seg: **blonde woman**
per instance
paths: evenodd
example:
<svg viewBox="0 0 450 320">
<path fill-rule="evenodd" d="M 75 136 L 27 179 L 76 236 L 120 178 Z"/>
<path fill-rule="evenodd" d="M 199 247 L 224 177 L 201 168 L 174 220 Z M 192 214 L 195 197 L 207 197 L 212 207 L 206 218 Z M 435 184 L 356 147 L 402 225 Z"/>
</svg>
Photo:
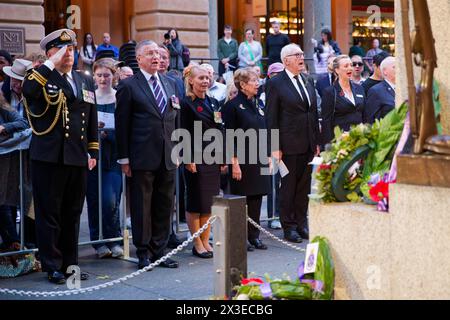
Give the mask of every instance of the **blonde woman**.
<svg viewBox="0 0 450 320">
<path fill-rule="evenodd" d="M 207 92 L 210 84 L 210 80 L 207 68 L 196 65 L 191 65 L 185 70 L 186 88 L 186 96 L 181 103 L 181 127 L 187 130 L 191 133 L 192 141 L 191 163 L 184 163 L 187 195 L 186 209 L 187 213 L 186 217 L 190 232 L 193 234 L 199 230 L 208 220 L 211 216 L 212 198 L 220 193 L 220 164 L 204 164 L 203 161 L 196 163 L 194 161 L 195 157 L 194 152 L 202 152 L 209 143 L 202 145 L 200 150 L 194 150 L 194 123 L 201 122 L 203 133 L 209 129 L 217 129 L 222 131 L 223 127 L 218 101 L 208 96 Z M 209 243 L 210 227 L 198 238 L 194 240 L 193 255 L 204 259 L 213 258 L 213 249 Z"/>
</svg>

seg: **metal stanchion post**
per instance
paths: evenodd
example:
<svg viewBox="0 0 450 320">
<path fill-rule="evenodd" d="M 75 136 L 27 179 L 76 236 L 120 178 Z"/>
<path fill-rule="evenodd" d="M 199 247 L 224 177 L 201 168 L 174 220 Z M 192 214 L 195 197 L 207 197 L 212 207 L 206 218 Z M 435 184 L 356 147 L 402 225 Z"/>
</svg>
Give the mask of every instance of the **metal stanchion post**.
<svg viewBox="0 0 450 320">
<path fill-rule="evenodd" d="M 227 246 L 228 240 L 227 236 L 229 232 L 228 229 L 229 224 L 227 220 L 228 216 L 228 207 L 221 205 L 214 205 L 212 208 L 212 215 L 218 217 L 214 223 L 214 231 L 213 235 L 214 241 L 214 296 L 218 298 L 223 298 L 229 295 L 230 289 L 229 280 L 229 258 L 227 250 Z"/>
<path fill-rule="evenodd" d="M 102 208 L 102 154 L 101 135 L 101 131 L 98 131 L 99 151 L 99 156 L 97 169 L 98 171 L 98 205 L 99 233 L 99 240 L 103 240 L 103 229 Z"/>
<path fill-rule="evenodd" d="M 125 174 L 122 174 L 122 201 L 123 223 L 123 239 L 124 259 L 129 261 L 130 257 L 130 250 L 129 235 L 129 231 L 127 227 L 127 207 L 126 198 L 127 200 L 126 193 L 127 191 L 126 178 Z"/>
<path fill-rule="evenodd" d="M 214 295 L 219 298 L 230 297 L 232 288 L 236 285 L 240 284 L 241 279 L 247 277 L 247 225 L 246 202 L 246 197 L 232 196 L 228 195 L 222 197 L 218 196 L 214 198 L 212 210 L 212 215 L 217 217 L 214 227 L 214 268 L 215 272 L 214 287 Z"/>
<path fill-rule="evenodd" d="M 275 218 L 276 206 L 276 178 L 277 170 L 274 170 L 273 174 L 272 175 L 272 217 L 270 218 L 274 219 Z M 273 169 L 276 165 L 277 167 L 276 159 L 274 158 L 272 158 Z M 271 223 L 270 221 L 269 224 Z"/>
<path fill-rule="evenodd" d="M 179 233 L 180 231 L 180 227 L 179 229 L 180 223 L 180 207 L 179 203 L 180 199 L 180 185 L 179 168 L 177 168 L 176 171 L 176 181 L 175 179 L 176 184 L 175 186 L 176 192 L 175 196 L 176 204 L 176 233 Z M 171 218 L 171 222 L 172 224 L 172 220 Z"/>
<path fill-rule="evenodd" d="M 24 220 L 25 216 L 24 199 L 24 181 L 23 172 L 24 168 L 23 163 L 23 151 L 21 150 L 19 151 L 20 181 L 20 250 L 24 250 L 24 244 L 25 240 L 24 231 Z M 15 210 L 15 217 L 17 214 L 17 210 Z M 15 224 L 15 219 L 14 222 Z"/>
</svg>

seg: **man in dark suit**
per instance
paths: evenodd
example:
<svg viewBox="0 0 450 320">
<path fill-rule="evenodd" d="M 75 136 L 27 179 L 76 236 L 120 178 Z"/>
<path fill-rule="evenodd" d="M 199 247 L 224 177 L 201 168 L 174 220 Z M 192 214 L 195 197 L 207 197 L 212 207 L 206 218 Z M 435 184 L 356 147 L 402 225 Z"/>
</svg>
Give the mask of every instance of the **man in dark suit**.
<svg viewBox="0 0 450 320">
<path fill-rule="evenodd" d="M 387 57 L 381 64 L 380 68 L 384 81 L 374 86 L 369 90 L 366 104 L 363 115 L 365 123 L 374 123 L 376 119 L 381 119 L 387 115 L 391 111 L 395 108 L 395 83 L 396 79 L 395 66 L 395 57 Z"/>
<path fill-rule="evenodd" d="M 270 80 L 267 92 L 267 102 L 269 129 L 279 129 L 280 150 L 273 150 L 272 155 L 278 162 L 283 161 L 289 170 L 289 174 L 282 179 L 280 195 L 280 218 L 284 233 L 284 237 L 289 241 L 297 243 L 309 238 L 307 216 L 309 200 L 307 195 L 310 194 L 312 166 L 308 165 L 318 151 L 317 137 L 319 133 L 317 107 L 317 100 L 313 83 L 300 73 L 304 66 L 304 54 L 298 45 L 291 44 L 282 48 L 281 57 L 286 69 L 276 77 Z"/>
<path fill-rule="evenodd" d="M 119 162 L 122 166 L 122 171 L 130 178 L 130 202 L 133 242 L 137 249 L 137 254 L 139 261 L 138 268 L 142 269 L 163 256 L 170 234 L 170 225 L 174 202 L 175 172 L 178 165 L 171 160 L 171 152 L 175 144 L 171 140 L 171 136 L 176 127 L 180 105 L 174 82 L 167 77 L 158 73 L 160 55 L 158 46 L 155 42 L 146 40 L 139 43 L 136 47 L 137 60 L 140 70 L 133 77 L 123 80 L 117 89 L 117 106 L 115 114 L 117 144 Z M 178 268 L 178 262 L 169 259 L 159 265 L 163 267 Z"/>
<path fill-rule="evenodd" d="M 336 57 L 335 55 L 330 55 L 328 58 L 328 71 L 327 73 L 320 76 L 319 77 L 316 84 L 317 91 L 320 97 L 322 98 L 324 90 L 329 87 L 332 86 L 335 80 L 335 77 L 333 69 L 333 64 Z"/>
<path fill-rule="evenodd" d="M 36 219 L 36 229 L 39 252 L 43 270 L 47 272 L 49 281 L 58 284 L 63 284 L 68 276 L 68 267 L 78 264 L 78 241 L 80 217 L 83 207 L 87 181 L 87 168 L 91 170 L 95 167 L 99 147 L 97 129 L 97 118 L 94 81 L 81 73 L 73 71 L 75 33 L 68 29 L 62 29 L 49 34 L 39 43 L 50 59 L 36 69 L 31 70 L 25 78 L 23 90 L 25 108 L 33 134 L 30 150 L 33 190 Z M 81 273 L 81 280 L 86 280 L 89 274 Z"/>
</svg>

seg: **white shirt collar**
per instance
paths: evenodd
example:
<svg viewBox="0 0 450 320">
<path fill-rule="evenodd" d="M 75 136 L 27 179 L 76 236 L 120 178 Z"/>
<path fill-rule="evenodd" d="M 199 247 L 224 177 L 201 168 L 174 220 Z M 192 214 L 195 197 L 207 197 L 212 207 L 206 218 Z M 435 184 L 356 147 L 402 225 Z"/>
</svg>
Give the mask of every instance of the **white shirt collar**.
<svg viewBox="0 0 450 320">
<path fill-rule="evenodd" d="M 386 79 L 385 80 L 391 87 L 395 92 L 395 84 L 392 83 Z"/>
<path fill-rule="evenodd" d="M 160 81 L 159 74 L 158 76 L 158 72 L 157 72 L 153 74 L 151 74 L 142 69 L 139 70 L 144 74 L 144 75 L 148 83 L 153 75 L 154 76 L 156 77 L 158 81 Z"/>
<path fill-rule="evenodd" d="M 66 73 L 68 78 L 71 80 L 73 80 L 72 70 Z M 58 71 L 62 77 L 64 74 L 65 73 L 63 73 L 59 71 Z"/>
<path fill-rule="evenodd" d="M 295 75 L 288 70 L 286 68 L 285 70 L 287 74 L 291 80 L 294 80 Z M 300 75 L 297 77 L 301 78 Z"/>
</svg>

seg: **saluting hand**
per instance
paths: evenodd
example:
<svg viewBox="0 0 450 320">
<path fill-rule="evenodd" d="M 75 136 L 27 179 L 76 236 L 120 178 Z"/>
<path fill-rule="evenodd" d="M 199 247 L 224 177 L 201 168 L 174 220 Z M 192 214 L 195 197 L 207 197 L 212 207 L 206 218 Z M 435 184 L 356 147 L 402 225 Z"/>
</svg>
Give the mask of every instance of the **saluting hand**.
<svg viewBox="0 0 450 320">
<path fill-rule="evenodd" d="M 62 47 L 62 48 L 49 58 L 49 59 L 57 68 L 61 63 L 63 58 L 66 53 L 68 47 L 66 45 Z"/>
</svg>

